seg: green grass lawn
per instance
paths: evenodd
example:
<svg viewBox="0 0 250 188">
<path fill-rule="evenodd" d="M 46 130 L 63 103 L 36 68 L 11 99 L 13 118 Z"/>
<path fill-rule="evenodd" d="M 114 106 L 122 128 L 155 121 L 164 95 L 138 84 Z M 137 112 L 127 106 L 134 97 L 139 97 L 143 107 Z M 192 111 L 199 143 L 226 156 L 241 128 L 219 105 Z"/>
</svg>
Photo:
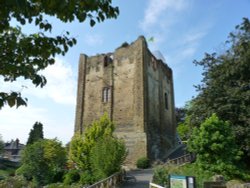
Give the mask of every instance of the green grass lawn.
<svg viewBox="0 0 250 188">
<path fill-rule="evenodd" d="M 4 169 L 6 170 L 0 169 L 0 180 L 5 179 L 6 177 L 13 176 L 15 174 L 15 170 L 17 169 L 10 168 L 8 169 Z"/>
<path fill-rule="evenodd" d="M 19 166 L 19 164 L 17 163 L 6 160 L 1 159 L 0 162 L 1 163 L 0 166 L 0 180 L 3 179 L 7 178 L 6 177 L 15 175 L 15 171 Z"/>
</svg>

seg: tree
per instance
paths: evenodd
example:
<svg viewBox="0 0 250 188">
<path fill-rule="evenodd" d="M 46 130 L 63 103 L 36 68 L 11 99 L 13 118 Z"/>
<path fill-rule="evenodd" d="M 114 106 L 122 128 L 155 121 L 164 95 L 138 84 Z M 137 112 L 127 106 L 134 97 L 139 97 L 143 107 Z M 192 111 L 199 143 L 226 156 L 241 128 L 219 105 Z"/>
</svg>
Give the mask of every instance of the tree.
<svg viewBox="0 0 250 188">
<path fill-rule="evenodd" d="M 176 121 L 177 125 L 184 122 L 186 114 L 187 109 L 184 107 L 178 107 L 180 108 L 176 107 L 175 109 L 175 113 Z"/>
<path fill-rule="evenodd" d="M 70 143 L 70 150 L 69 159 L 75 168 L 78 169 L 81 177 L 81 183 L 86 184 L 90 184 L 103 177 L 109 175 L 115 171 L 120 169 L 122 163 L 125 158 L 125 149 L 124 143 L 120 141 L 113 135 L 114 129 L 114 125 L 109 119 L 107 114 L 104 114 L 99 121 L 94 122 L 85 129 L 83 135 L 77 134 L 76 133 Z"/>
<path fill-rule="evenodd" d="M 194 127 L 190 126 L 190 116 L 186 116 L 185 119 L 185 121 L 178 124 L 177 129 L 178 135 L 180 136 L 181 140 L 186 141 L 190 138 L 191 134 L 192 134 L 193 128 Z"/>
<path fill-rule="evenodd" d="M 90 161 L 96 180 L 104 179 L 105 178 L 115 173 L 115 172 L 119 172 L 124 161 L 126 156 L 126 150 L 124 142 L 113 137 L 108 136 L 103 138 L 98 139 L 94 146 L 91 150 L 90 155 Z"/>
<path fill-rule="evenodd" d="M 2 139 L 2 136 L 0 134 L 0 155 L 3 151 L 4 147 L 4 143 Z"/>
<path fill-rule="evenodd" d="M 30 145 L 25 148 L 21 158 L 21 163 L 22 163 L 21 167 L 17 170 L 16 174 L 23 175 L 27 180 L 31 180 L 38 186 L 40 186 L 55 182 L 58 180 L 58 174 L 61 174 L 65 166 L 66 162 L 66 152 L 62 145 L 58 140 L 54 139 L 43 139 L 45 140 L 40 140 Z"/>
<path fill-rule="evenodd" d="M 188 142 L 188 147 L 189 151 L 195 153 L 197 158 L 196 162 L 203 170 L 207 170 L 216 174 L 222 174 L 228 177 L 237 175 L 241 174 L 238 168 L 238 162 L 242 154 L 242 153 L 238 148 L 236 144 L 236 140 L 229 122 L 226 122 L 219 119 L 216 114 L 212 114 L 212 116 L 204 121 L 199 128 L 195 128 L 192 135 Z"/>
<path fill-rule="evenodd" d="M 250 22 L 247 18 L 243 18 L 243 22 L 237 26 L 234 32 L 230 33 L 228 41 L 226 42 L 229 47 L 228 50 L 221 54 L 211 53 L 213 54 L 205 54 L 205 57 L 200 61 L 194 61 L 195 64 L 203 67 L 203 77 L 202 84 L 196 86 L 199 93 L 197 97 L 192 100 L 192 105 L 187 113 L 190 117 L 190 121 L 193 126 L 199 126 L 206 118 L 210 117 L 213 113 L 217 114 L 219 118 L 225 121 L 229 121 L 233 129 L 239 147 L 243 150 L 245 154 L 243 160 L 250 162 L 250 136 L 250 83 L 249 85 L 250 77 Z"/>
<path fill-rule="evenodd" d="M 90 161 L 89 156 L 90 158 L 90 151 L 91 149 L 94 145 L 98 138 L 100 138 L 106 136 L 111 136 L 113 132 L 114 128 L 114 124 L 110 121 L 106 113 L 99 121 L 94 122 L 86 128 L 83 135 L 78 134 L 78 133 L 74 135 L 74 136 L 70 143 L 70 156 L 69 154 L 70 160 L 71 160 L 76 164 L 78 168 L 82 169 L 84 171 L 89 169 Z"/>
<path fill-rule="evenodd" d="M 9 0 L 7 1 L 1 0 L 0 4 L 2 8 L 0 14 L 0 68 L 0 74 L 6 82 L 12 82 L 21 77 L 25 79 L 31 80 L 34 85 L 42 87 L 46 84 L 46 78 L 38 72 L 53 64 L 55 64 L 55 55 L 65 55 L 69 48 L 76 44 L 76 39 L 71 37 L 67 31 L 61 35 L 54 35 L 50 34 L 53 28 L 51 23 L 48 22 L 47 17 L 54 17 L 63 22 L 71 22 L 75 20 L 82 22 L 88 19 L 90 22 L 90 26 L 94 26 L 96 22 L 101 22 L 107 19 L 118 17 L 119 11 L 118 7 L 111 6 L 112 0 L 93 1 L 89 0 L 84 1 L 78 0 L 72 1 L 62 0 L 50 1 L 46 0 L 44 1 L 32 0 L 28 1 L 24 0 Z M 7 104 L 11 107 L 15 106 L 18 107 L 21 105 L 27 105 L 27 99 L 22 97 L 20 91 L 12 91 L 8 92 L 0 91 L 0 109 Z M 23 34 L 21 26 L 26 25 L 27 24 L 32 24 L 36 26 L 39 31 L 35 33 L 27 34 Z M 16 20 L 19 25 L 15 26 L 10 25 L 12 20 Z"/>
<path fill-rule="evenodd" d="M 33 125 L 33 129 L 30 130 L 29 137 L 27 143 L 27 145 L 32 144 L 37 141 L 44 138 L 43 135 L 43 124 L 39 122 L 37 122 Z"/>
<path fill-rule="evenodd" d="M 178 108 L 175 109 L 176 118 L 177 126 L 177 130 L 179 137 L 180 135 L 181 140 L 186 141 L 188 140 L 192 132 L 193 127 L 192 126 L 190 121 L 191 121 L 190 115 L 188 113 L 192 105 L 192 102 L 190 101 L 186 103 L 184 107 Z"/>
</svg>

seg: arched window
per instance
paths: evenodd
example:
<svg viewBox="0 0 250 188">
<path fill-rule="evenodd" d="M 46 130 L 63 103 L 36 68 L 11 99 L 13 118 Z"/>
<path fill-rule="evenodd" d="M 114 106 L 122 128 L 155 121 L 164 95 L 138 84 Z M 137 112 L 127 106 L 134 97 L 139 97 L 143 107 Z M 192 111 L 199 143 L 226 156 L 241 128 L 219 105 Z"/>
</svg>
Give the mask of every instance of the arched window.
<svg viewBox="0 0 250 188">
<path fill-rule="evenodd" d="M 102 91 L 102 102 L 106 102 L 110 101 L 111 93 L 111 89 L 108 87 L 104 87 Z"/>
</svg>

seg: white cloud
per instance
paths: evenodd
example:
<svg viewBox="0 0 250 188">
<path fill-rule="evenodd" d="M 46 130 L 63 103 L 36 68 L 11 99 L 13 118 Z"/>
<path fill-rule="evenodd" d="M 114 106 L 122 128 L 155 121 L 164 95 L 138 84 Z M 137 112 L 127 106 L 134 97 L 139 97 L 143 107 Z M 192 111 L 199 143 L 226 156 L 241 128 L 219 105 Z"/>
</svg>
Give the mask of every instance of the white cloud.
<svg viewBox="0 0 250 188">
<path fill-rule="evenodd" d="M 172 40 L 171 36 L 173 32 L 173 28 L 178 24 L 179 24 L 182 19 L 184 14 L 183 13 L 190 9 L 191 4 L 189 4 L 190 0 L 149 0 L 147 6 L 145 10 L 143 19 L 138 23 L 140 27 L 144 33 L 148 38 L 153 37 L 155 39 L 153 43 L 149 43 L 149 46 L 151 50 L 159 50 L 159 47 L 167 41 Z"/>
<path fill-rule="evenodd" d="M 72 69 L 70 65 L 66 63 L 62 60 L 58 58 L 56 58 L 56 63 L 53 65 L 46 68 L 42 73 L 46 78 L 47 79 L 47 83 L 45 87 L 43 88 L 38 88 L 32 87 L 25 90 L 29 94 L 31 94 L 38 97 L 47 98 L 45 97 L 50 98 L 56 102 L 57 103 L 74 105 L 76 100 L 75 98 L 76 94 L 76 81 L 74 77 Z"/>
<path fill-rule="evenodd" d="M 22 143 L 26 143 L 30 130 L 36 121 L 40 121 L 44 126 L 44 134 L 45 138 L 57 138 L 65 143 L 68 142 L 73 134 L 74 118 L 73 114 L 75 109 L 76 81 L 71 66 L 60 59 L 56 57 L 56 62 L 54 65 L 47 67 L 44 71 L 40 72 L 47 78 L 47 84 L 42 88 L 36 88 L 30 81 L 26 81 L 22 79 L 19 79 L 15 82 L 11 83 L 5 82 L 1 78 L 0 81 L 1 91 L 22 91 L 22 96 L 29 99 L 27 107 L 22 106 L 17 109 L 15 107 L 11 108 L 6 106 L 0 110 L 0 133 L 3 137 L 4 141 L 10 141 L 8 140 L 19 138 Z M 25 87 L 21 88 L 23 84 Z"/>
<path fill-rule="evenodd" d="M 152 27 L 156 24 L 161 25 L 166 25 L 166 23 L 167 23 L 165 19 L 162 19 L 163 12 L 165 15 L 168 11 L 171 13 L 178 12 L 186 8 L 187 4 L 185 0 L 149 0 L 149 2 L 144 14 L 144 18 L 142 22 L 140 24 L 142 29 L 145 31 L 149 30 Z M 172 21 L 170 20 L 172 19 L 168 20 L 167 21 Z M 168 15 L 170 15 L 171 14 L 166 14 Z"/>
<path fill-rule="evenodd" d="M 181 38 L 180 36 L 180 40 L 178 44 L 180 46 L 179 51 L 179 58 L 178 56 L 179 61 L 181 61 L 187 58 L 192 58 L 195 54 L 196 52 L 199 48 L 201 44 L 202 39 L 206 36 L 209 29 L 209 27 L 207 26 L 201 26 L 187 32 L 187 34 L 184 34 Z"/>
<path fill-rule="evenodd" d="M 27 139 L 28 135 L 29 132 L 32 127 L 32 123 L 33 124 L 37 121 L 45 122 L 46 120 L 45 116 L 46 112 L 46 109 L 39 108 L 35 108 L 30 105 L 27 107 L 19 107 L 18 109 L 14 108 L 4 107 L 0 112 L 0 119 L 1 127 L 0 134 L 2 134 L 4 141 L 8 141 L 11 139 L 19 138 L 22 143 L 25 143 Z"/>
<path fill-rule="evenodd" d="M 103 37 L 101 35 L 97 34 L 87 34 L 89 35 L 85 35 L 84 40 L 89 46 L 99 46 L 103 44 Z"/>
<path fill-rule="evenodd" d="M 201 41 L 206 34 L 206 33 L 207 32 L 198 30 L 198 31 L 187 32 L 189 33 L 185 35 L 184 35 L 179 42 L 180 49 L 179 51 L 179 55 L 178 59 L 181 60 L 192 57 L 194 56 L 196 52 L 199 47 Z"/>
<path fill-rule="evenodd" d="M 182 59 L 193 56 L 195 54 L 196 50 L 196 48 L 191 46 L 190 46 L 188 47 L 187 47 L 181 51 L 180 56 L 181 54 Z"/>
<path fill-rule="evenodd" d="M 198 50 L 201 44 L 202 39 L 206 36 L 207 33 L 209 28 L 201 26 L 186 32 L 185 34 L 180 35 L 179 39 L 180 40 L 176 41 L 175 47 L 171 53 L 164 54 L 170 67 L 172 67 L 174 71 L 174 78 L 176 79 L 181 76 L 182 76 L 183 73 L 187 68 L 192 63 L 196 53 Z"/>
<path fill-rule="evenodd" d="M 61 104 L 75 105 L 76 99 L 76 80 L 71 67 L 70 65 L 59 58 L 55 58 L 55 64 L 47 67 L 44 71 L 41 71 L 41 74 L 45 76 L 47 80 L 47 84 L 42 88 L 38 87 L 35 87 L 30 81 L 22 80 L 24 79 L 19 79 L 15 82 L 12 83 L 4 82 L 1 78 L 0 83 L 2 87 L 1 90 L 4 91 L 8 91 L 12 90 L 17 91 L 22 91 L 24 97 L 25 96 L 34 96 L 40 98 L 49 98 L 53 100 L 55 102 Z"/>
<path fill-rule="evenodd" d="M 36 121 L 43 123 L 44 137 L 47 138 L 53 138 L 57 137 L 57 138 L 65 143 L 68 142 L 73 134 L 73 121 L 65 117 L 60 119 L 60 118 L 53 116 L 53 121 L 50 116 L 51 113 L 49 109 L 41 108 L 30 105 L 26 107 L 21 106 L 18 109 L 14 108 L 10 108 L 6 106 L 0 111 L 0 122 L 1 126 L 0 133 L 2 136 L 4 141 L 8 141 L 18 138 L 20 142 L 25 144 L 29 135 L 29 133 L 33 126 Z"/>
<path fill-rule="evenodd" d="M 184 57 L 192 56 L 195 52 L 199 44 L 202 39 L 206 34 L 208 29 L 210 28 L 209 23 L 193 23 L 192 29 L 188 29 L 185 25 L 187 19 L 186 19 L 188 11 L 192 10 L 194 6 L 194 2 L 191 0 L 148 0 L 147 6 L 145 10 L 143 20 L 139 24 L 141 28 L 144 32 L 146 36 L 150 37 L 154 37 L 154 42 L 148 44 L 151 50 L 159 50 L 159 47 L 166 42 L 167 42 L 170 46 L 172 42 L 172 51 L 177 46 L 179 56 L 183 54 Z M 173 41 L 173 37 L 181 40 L 177 40 Z"/>
<path fill-rule="evenodd" d="M 191 31 L 193 32 L 189 32 L 186 36 L 185 35 L 183 40 L 182 43 L 184 45 L 193 44 L 199 42 L 206 34 L 206 32 L 204 31 Z"/>
</svg>

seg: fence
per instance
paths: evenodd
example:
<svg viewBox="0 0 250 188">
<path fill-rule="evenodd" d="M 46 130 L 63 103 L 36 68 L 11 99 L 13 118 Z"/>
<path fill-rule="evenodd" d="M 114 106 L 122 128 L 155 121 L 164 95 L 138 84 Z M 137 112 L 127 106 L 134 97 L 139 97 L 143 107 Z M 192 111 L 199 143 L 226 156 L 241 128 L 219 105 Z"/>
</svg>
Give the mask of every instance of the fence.
<svg viewBox="0 0 250 188">
<path fill-rule="evenodd" d="M 183 164 L 192 162 L 195 158 L 196 157 L 192 154 L 187 154 L 185 155 L 184 155 L 180 157 L 170 160 L 168 160 L 166 164 L 170 164 L 181 165 Z"/>
<path fill-rule="evenodd" d="M 116 188 L 118 184 L 120 184 L 122 180 L 122 173 L 120 172 L 118 173 L 116 173 L 109 177 L 96 183 L 92 185 L 87 187 L 88 188 Z M 167 164 L 171 164 L 182 165 L 182 164 L 192 162 L 190 161 L 194 160 L 194 155 L 190 154 L 186 154 L 186 155 L 168 161 Z M 161 186 L 153 183 L 150 183 L 149 188 L 165 188 Z"/>
<path fill-rule="evenodd" d="M 116 188 L 118 184 L 120 184 L 122 180 L 122 174 L 123 173 L 120 172 L 116 173 L 112 175 L 107 178 L 100 181 L 94 184 L 87 187 L 85 188 Z"/>
<path fill-rule="evenodd" d="M 161 186 L 150 182 L 149 187 L 150 188 L 166 188 Z"/>
<path fill-rule="evenodd" d="M 192 154 L 187 154 L 185 155 L 184 155 L 180 157 L 170 160 L 169 160 L 164 164 L 166 165 L 170 164 L 179 165 L 183 165 L 183 164 L 192 162 L 195 158 L 196 157 Z M 151 181 L 149 187 L 150 188 L 165 188 L 161 186 L 153 183 Z"/>
</svg>

